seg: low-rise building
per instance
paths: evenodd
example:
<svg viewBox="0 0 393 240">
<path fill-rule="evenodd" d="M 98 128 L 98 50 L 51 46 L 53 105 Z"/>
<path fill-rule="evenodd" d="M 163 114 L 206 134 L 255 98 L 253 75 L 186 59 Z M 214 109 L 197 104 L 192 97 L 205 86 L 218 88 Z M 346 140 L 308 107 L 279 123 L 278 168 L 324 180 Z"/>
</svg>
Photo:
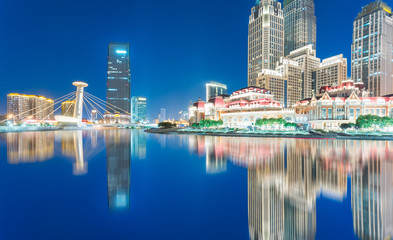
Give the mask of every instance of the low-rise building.
<svg viewBox="0 0 393 240">
<path fill-rule="evenodd" d="M 338 129 L 342 123 L 355 123 L 357 119 L 360 115 L 376 115 L 382 117 L 386 116 L 393 117 L 393 96 L 377 97 L 369 97 L 369 92 L 364 88 L 364 84 L 360 83 L 354 83 L 351 79 L 343 82 L 340 86 L 332 87 L 322 87 L 319 94 L 311 98 L 302 100 L 297 103 L 295 107 L 296 114 L 305 115 L 305 117 L 313 129 Z"/>
<path fill-rule="evenodd" d="M 269 118 L 283 118 L 290 122 L 296 121 L 296 115 L 294 109 L 283 109 L 280 103 L 274 100 L 274 95 L 268 90 L 256 87 L 248 87 L 239 90 L 226 97 L 219 96 L 215 98 L 211 99 L 207 102 L 200 100 L 194 103 L 189 109 L 190 119 L 190 123 L 196 123 L 203 119 L 218 120 L 223 120 L 223 126 L 233 128 L 245 128 L 253 126 L 258 119 Z"/>
</svg>

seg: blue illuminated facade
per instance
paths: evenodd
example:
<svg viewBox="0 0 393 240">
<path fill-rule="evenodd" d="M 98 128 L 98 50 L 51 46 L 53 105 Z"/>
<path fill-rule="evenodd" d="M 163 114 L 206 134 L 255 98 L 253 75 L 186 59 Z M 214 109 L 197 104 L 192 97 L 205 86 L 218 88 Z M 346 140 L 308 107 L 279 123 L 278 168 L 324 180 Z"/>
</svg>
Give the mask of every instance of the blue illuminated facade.
<svg viewBox="0 0 393 240">
<path fill-rule="evenodd" d="M 111 113 L 118 112 L 122 114 L 129 114 L 131 110 L 131 90 L 130 85 L 131 81 L 129 49 L 129 43 L 110 43 L 108 49 L 108 59 L 107 82 L 107 111 Z"/>
</svg>

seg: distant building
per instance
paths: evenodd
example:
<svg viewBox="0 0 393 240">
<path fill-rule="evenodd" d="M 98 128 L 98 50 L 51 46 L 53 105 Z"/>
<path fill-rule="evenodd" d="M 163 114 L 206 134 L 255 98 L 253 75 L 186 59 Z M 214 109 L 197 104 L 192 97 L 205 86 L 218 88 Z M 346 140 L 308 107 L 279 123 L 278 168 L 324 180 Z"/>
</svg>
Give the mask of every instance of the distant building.
<svg viewBox="0 0 393 240">
<path fill-rule="evenodd" d="M 276 0 L 257 0 L 255 5 L 251 10 L 251 14 L 249 18 L 248 45 L 248 86 L 256 86 L 256 80 L 260 72 L 265 69 L 275 70 L 276 64 L 283 55 L 284 57 L 284 18 L 283 11 L 281 7 L 281 3 Z"/>
<path fill-rule="evenodd" d="M 285 58 L 283 56 L 277 64 L 276 70 L 280 73 L 287 79 L 287 86 L 284 86 L 284 91 L 287 90 L 287 99 L 284 103 L 283 107 L 291 107 L 297 103 L 298 101 L 302 99 L 302 91 L 303 73 L 303 69 L 298 62 L 291 59 Z"/>
<path fill-rule="evenodd" d="M 143 123 L 147 121 L 147 99 L 143 97 L 132 97 L 131 102 L 131 118 L 133 123 L 137 123 L 139 122 Z"/>
<path fill-rule="evenodd" d="M 118 112 L 122 114 L 130 113 L 131 109 L 131 91 L 130 87 L 131 81 L 130 66 L 129 43 L 110 43 L 108 49 L 108 59 L 107 82 L 107 112 L 114 113 Z"/>
<path fill-rule="evenodd" d="M 322 62 L 318 68 L 314 70 L 316 79 L 315 87 L 314 92 L 316 93 L 321 87 L 326 86 L 341 86 L 342 82 L 348 80 L 347 73 L 347 59 L 341 54 L 336 56 L 335 56 L 322 60 Z"/>
<path fill-rule="evenodd" d="M 317 25 L 316 27 L 315 5 L 313 0 L 284 0 L 283 7 L 284 17 L 285 35 L 285 48 L 284 52 L 285 56 L 289 55 L 293 51 L 300 48 L 310 44 L 316 50 L 316 33 Z"/>
<path fill-rule="evenodd" d="M 365 86 L 370 92 L 372 96 L 381 96 L 393 93 L 393 17 L 391 9 L 387 4 L 381 1 L 375 1 L 362 8 L 362 10 L 355 19 L 353 26 L 352 55 L 351 69 L 352 79 L 357 82 L 363 82 Z"/>
<path fill-rule="evenodd" d="M 273 98 L 274 100 L 279 102 L 281 106 L 284 106 L 288 104 L 288 80 L 287 78 L 282 75 L 284 74 L 277 72 L 279 71 L 265 69 L 260 73 L 259 74 L 257 79 L 256 80 L 256 87 L 257 87 L 270 90 L 274 97 Z"/>
<path fill-rule="evenodd" d="M 206 84 L 206 101 L 210 100 L 210 99 L 215 97 L 219 95 L 226 95 L 227 93 L 227 86 L 224 84 L 223 84 L 216 82 L 211 81 L 211 82 Z"/>
<path fill-rule="evenodd" d="M 125 125 L 131 124 L 131 116 L 127 114 L 117 114 L 119 113 L 114 114 L 110 113 L 106 113 L 105 115 L 104 113 L 104 119 L 103 119 L 105 124 Z"/>
<path fill-rule="evenodd" d="M 159 116 L 158 120 L 159 118 L 159 122 L 163 122 L 167 120 L 166 117 L 166 109 L 165 108 L 161 108 Z"/>
<path fill-rule="evenodd" d="M 7 116 L 9 119 L 13 119 L 17 121 L 26 120 L 53 120 L 54 105 L 53 100 L 40 96 L 32 95 L 28 95 L 15 93 L 7 94 Z"/>
<path fill-rule="evenodd" d="M 61 104 L 61 108 L 62 116 L 73 117 L 74 113 L 75 105 L 75 101 L 66 101 Z"/>
</svg>

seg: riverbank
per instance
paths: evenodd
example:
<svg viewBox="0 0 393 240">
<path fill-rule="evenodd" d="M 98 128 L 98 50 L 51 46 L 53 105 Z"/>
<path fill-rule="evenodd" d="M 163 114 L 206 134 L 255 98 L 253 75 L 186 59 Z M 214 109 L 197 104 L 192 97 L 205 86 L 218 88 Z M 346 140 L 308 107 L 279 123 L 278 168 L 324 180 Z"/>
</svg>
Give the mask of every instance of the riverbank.
<svg viewBox="0 0 393 240">
<path fill-rule="evenodd" d="M 296 132 L 292 134 L 287 132 L 277 133 L 269 133 L 247 132 L 242 132 L 230 131 L 226 132 L 202 131 L 191 131 L 183 129 L 156 129 L 152 128 L 152 129 L 145 130 L 145 132 L 155 134 L 166 134 L 189 135 L 200 135 L 211 136 L 234 137 L 245 137 L 268 138 L 293 138 L 326 139 L 331 139 L 354 140 L 364 140 L 387 141 L 393 141 L 393 135 L 369 135 L 371 134 L 364 135 L 360 134 L 354 135 L 338 132 L 326 132 L 326 133 L 314 131 L 308 132 Z"/>
</svg>

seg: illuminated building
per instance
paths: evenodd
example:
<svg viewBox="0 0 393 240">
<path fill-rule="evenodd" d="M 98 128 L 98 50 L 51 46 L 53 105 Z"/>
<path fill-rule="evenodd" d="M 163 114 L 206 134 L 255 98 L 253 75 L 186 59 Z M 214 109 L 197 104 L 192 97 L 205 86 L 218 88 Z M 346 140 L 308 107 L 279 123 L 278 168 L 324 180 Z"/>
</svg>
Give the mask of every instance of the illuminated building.
<svg viewBox="0 0 393 240">
<path fill-rule="evenodd" d="M 143 130 L 139 130 L 131 133 L 131 151 L 132 157 L 134 157 L 138 159 L 145 159 L 146 157 L 146 135 Z"/>
<path fill-rule="evenodd" d="M 319 67 L 314 70 L 316 75 L 314 92 L 317 92 L 321 87 L 326 86 L 340 86 L 342 82 L 348 79 L 347 74 L 347 59 L 343 58 L 342 54 L 336 56 L 322 60 L 322 63 L 320 63 Z"/>
<path fill-rule="evenodd" d="M 104 119 L 103 119 L 105 124 L 125 125 L 131 124 L 131 116 L 127 114 L 121 114 L 117 112 L 118 113 L 111 114 L 113 113 L 105 113 L 104 115 Z"/>
<path fill-rule="evenodd" d="M 256 86 L 256 80 L 260 72 L 265 69 L 274 70 L 278 61 L 284 54 L 284 19 L 283 12 L 281 8 L 281 3 L 276 0 L 257 0 L 254 7 L 251 10 L 251 14 L 249 18 L 248 45 L 248 86 Z"/>
<path fill-rule="evenodd" d="M 14 119 L 15 121 L 30 120 L 49 120 L 53 119 L 53 113 L 54 107 L 53 100 L 41 96 L 12 93 L 7 95 L 7 115 L 9 119 Z"/>
<path fill-rule="evenodd" d="M 224 84 L 212 81 L 211 82 L 206 84 L 206 101 L 208 101 L 212 98 L 216 97 L 220 95 L 226 95 L 227 93 L 227 86 Z"/>
<path fill-rule="evenodd" d="M 283 109 L 280 104 L 280 103 L 274 100 L 274 95 L 268 90 L 256 87 L 247 87 L 234 92 L 229 96 L 224 98 L 220 96 L 209 100 L 209 102 L 205 102 L 201 100 L 194 103 L 189 109 L 190 118 L 189 120 L 191 124 L 196 123 L 203 119 L 218 120 L 223 120 L 223 127 L 229 127 L 246 128 L 254 125 L 257 119 L 270 118 L 283 118 L 289 121 L 294 121 L 296 117 L 294 111 L 290 109 Z"/>
<path fill-rule="evenodd" d="M 375 1 L 362 8 L 362 10 L 355 19 L 353 26 L 352 53 L 352 60 L 351 65 L 352 79 L 357 82 L 363 82 L 368 90 L 370 91 L 372 96 L 381 96 L 393 94 L 393 20 L 391 8 L 385 3 L 381 1 Z"/>
<path fill-rule="evenodd" d="M 314 69 L 318 68 L 320 64 L 320 59 L 316 57 L 316 50 L 313 49 L 313 45 L 308 45 L 301 48 L 291 51 L 289 55 L 286 57 L 292 59 L 298 62 L 299 66 L 301 66 L 303 71 L 302 94 L 300 95 L 302 95 L 301 99 L 310 98 L 311 98 L 313 93 L 315 94 L 315 92 L 313 92 L 313 73 Z"/>
<path fill-rule="evenodd" d="M 123 114 L 130 113 L 131 108 L 130 103 L 131 105 L 131 85 L 130 60 L 129 47 L 129 43 L 110 43 L 108 49 L 107 91 L 107 111 L 111 113 L 120 112 Z"/>
<path fill-rule="evenodd" d="M 316 49 L 316 25 L 315 6 L 313 0 L 284 0 L 283 4 L 284 20 L 284 31 L 285 33 L 284 38 L 284 42 L 285 46 L 284 51 L 285 56 L 289 55 L 293 51 L 307 45 L 311 45 L 313 49 Z"/>
<path fill-rule="evenodd" d="M 62 102 L 61 106 L 61 110 L 62 116 L 73 117 L 74 113 L 75 105 L 75 101 L 64 101 L 66 102 Z"/>
<path fill-rule="evenodd" d="M 131 161 L 131 149 L 130 138 L 131 140 L 130 132 L 126 130 L 120 130 L 118 131 L 109 131 L 105 132 L 105 136 L 107 147 L 107 178 L 108 200 L 108 205 L 110 210 L 121 211 L 128 211 L 130 207 L 130 181 L 131 171 L 130 167 Z"/>
<path fill-rule="evenodd" d="M 357 118 L 361 115 L 376 115 L 382 117 L 386 116 L 393 117 L 393 97 L 369 97 L 369 92 L 365 90 L 363 83 L 355 83 L 351 80 L 347 80 L 342 83 L 341 86 L 333 87 L 326 86 L 321 88 L 319 96 L 309 99 L 305 99 L 297 103 L 295 110 L 297 114 L 305 114 L 307 119 L 313 128 L 321 129 L 326 128 L 337 129 L 343 123 L 355 123 Z"/>
<path fill-rule="evenodd" d="M 284 107 L 288 100 L 288 79 L 283 76 L 283 74 L 278 72 L 279 71 L 264 69 L 266 70 L 262 70 L 258 75 L 258 77 L 256 80 L 256 86 L 265 89 L 269 89 L 274 95 L 274 100 L 278 102 Z"/>
<path fill-rule="evenodd" d="M 131 102 L 131 115 L 132 123 L 136 123 L 140 122 L 141 123 L 145 123 L 147 120 L 147 115 L 146 111 L 147 105 L 147 99 L 143 97 L 132 97 Z"/>
<path fill-rule="evenodd" d="M 287 92 L 286 93 L 287 98 L 283 105 L 285 107 L 291 107 L 297 103 L 298 101 L 302 99 L 302 88 L 303 74 L 303 70 L 297 61 L 282 57 L 278 63 L 277 61 L 277 66 L 276 70 L 284 76 L 287 80 L 287 83 L 283 90 Z"/>
</svg>

